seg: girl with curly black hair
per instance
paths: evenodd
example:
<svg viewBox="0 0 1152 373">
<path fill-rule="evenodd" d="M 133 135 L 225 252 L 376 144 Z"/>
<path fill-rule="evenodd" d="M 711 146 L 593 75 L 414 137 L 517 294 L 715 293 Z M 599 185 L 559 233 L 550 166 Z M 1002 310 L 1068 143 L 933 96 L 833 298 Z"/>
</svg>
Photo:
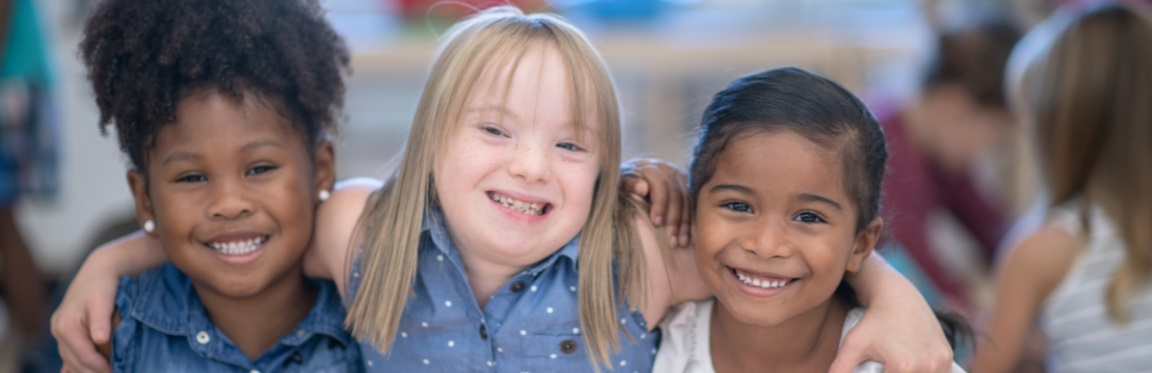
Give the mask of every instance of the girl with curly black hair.
<svg viewBox="0 0 1152 373">
<path fill-rule="evenodd" d="M 337 128 L 336 116 L 342 107 L 348 52 L 341 38 L 331 29 L 315 0 L 206 0 L 150 1 L 109 0 L 101 2 L 87 23 L 79 50 L 99 105 L 101 130 L 115 127 L 121 148 L 131 161 L 128 177 L 143 233 L 159 242 L 171 264 L 120 281 L 110 338 L 102 347 L 114 371 L 360 371 L 360 355 L 354 339 L 341 328 L 345 312 L 332 282 L 305 279 L 301 260 L 311 239 L 317 206 L 325 200 L 334 182 L 334 150 L 327 136 Z"/>
</svg>

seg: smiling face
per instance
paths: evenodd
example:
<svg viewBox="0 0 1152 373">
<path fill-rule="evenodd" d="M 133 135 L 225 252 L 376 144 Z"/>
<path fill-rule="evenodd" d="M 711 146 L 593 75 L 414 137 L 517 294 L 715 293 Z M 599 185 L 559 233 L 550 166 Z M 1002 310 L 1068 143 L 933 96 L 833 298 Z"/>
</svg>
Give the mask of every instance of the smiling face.
<svg viewBox="0 0 1152 373">
<path fill-rule="evenodd" d="M 195 94 L 179 101 L 175 122 L 161 128 L 157 133 L 154 146 L 148 154 L 148 183 L 139 172 L 130 172 L 129 178 L 137 203 L 137 214 L 143 220 L 153 218 L 157 229 L 151 234 L 160 240 L 171 261 L 192 279 L 200 291 L 209 291 L 230 297 L 243 297 L 257 294 L 278 280 L 300 275 L 300 259 L 311 237 L 318 188 L 331 184 L 332 158 L 331 145 L 326 143 L 317 150 L 306 147 L 301 135 L 263 99 L 248 94 L 241 104 L 224 94 L 211 90 Z M 315 162 L 308 152 L 315 152 Z"/>
<path fill-rule="evenodd" d="M 696 203 L 696 223 L 694 233 L 698 268 L 702 277 L 724 307 L 741 322 L 765 326 L 772 326 L 825 307 L 847 271 L 857 271 L 874 244 L 880 223 L 878 218 L 858 235 L 856 208 L 845 188 L 843 160 L 839 151 L 827 149 L 790 130 L 735 135 L 717 158 L 714 175 L 700 187 Z"/>
<path fill-rule="evenodd" d="M 467 100 L 458 121 L 445 126 L 449 134 L 436 158 L 433 171 L 437 196 L 451 236 L 467 266 L 493 268 L 500 272 L 514 272 L 543 259 L 574 238 L 588 219 L 600 165 L 601 152 L 595 131 L 582 131 L 572 116 L 574 102 L 567 69 L 557 51 L 550 47 L 530 48 L 517 62 L 485 73 Z"/>
</svg>

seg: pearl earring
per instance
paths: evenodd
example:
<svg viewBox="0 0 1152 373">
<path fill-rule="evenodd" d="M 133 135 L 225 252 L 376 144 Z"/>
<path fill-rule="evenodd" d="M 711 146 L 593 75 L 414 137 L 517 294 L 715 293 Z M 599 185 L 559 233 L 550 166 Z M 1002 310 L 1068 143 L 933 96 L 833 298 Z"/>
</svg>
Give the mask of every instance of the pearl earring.
<svg viewBox="0 0 1152 373">
<path fill-rule="evenodd" d="M 328 190 L 323 189 L 318 192 L 319 196 L 318 196 L 320 201 L 323 202 L 327 201 L 330 198 L 331 194 Z"/>
<path fill-rule="evenodd" d="M 153 220 L 151 219 L 146 220 L 143 225 L 143 230 L 147 233 L 152 233 L 155 229 L 155 224 Z"/>
</svg>

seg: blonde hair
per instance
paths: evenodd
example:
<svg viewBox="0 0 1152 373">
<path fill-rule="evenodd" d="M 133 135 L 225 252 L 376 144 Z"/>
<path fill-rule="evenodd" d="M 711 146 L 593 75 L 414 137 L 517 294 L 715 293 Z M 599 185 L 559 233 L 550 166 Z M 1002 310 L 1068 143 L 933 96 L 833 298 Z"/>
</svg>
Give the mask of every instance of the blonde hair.
<svg viewBox="0 0 1152 373">
<path fill-rule="evenodd" d="M 1138 9 L 1121 5 L 1106 5 L 1082 11 L 1063 10 L 1035 30 L 1017 49 L 1019 69 L 1009 89 L 1015 91 L 1014 106 L 1021 108 L 1025 120 L 1031 124 L 1050 195 L 1049 205 L 1057 206 L 1079 198 L 1083 212 L 1090 205 L 1099 205 L 1115 225 L 1125 245 L 1125 260 L 1109 284 L 1106 297 L 1109 316 L 1114 322 L 1127 323 L 1129 316 L 1128 302 L 1149 282 L 1152 268 L 1152 174 L 1152 60 L 1152 21 Z"/>
<path fill-rule="evenodd" d="M 618 302 L 627 301 L 634 307 L 643 307 L 646 270 L 632 221 L 633 204 L 620 204 L 618 190 L 620 155 L 620 114 L 614 86 L 603 61 L 582 33 L 558 17 L 545 14 L 526 15 L 514 7 L 504 6 L 486 10 L 460 22 L 448 30 L 431 68 L 399 166 L 381 191 L 371 199 L 357 228 L 362 247 L 362 282 L 349 310 L 346 324 L 357 338 L 369 341 L 379 350 L 387 352 L 391 347 L 417 272 L 417 260 L 423 216 L 436 206 L 433 168 L 436 151 L 454 129 L 451 124 L 460 116 L 469 95 L 475 90 L 483 75 L 510 63 L 515 65 L 526 52 L 541 46 L 554 48 L 565 63 L 572 92 L 574 127 L 594 127 L 601 150 L 600 169 L 589 217 L 580 233 L 578 262 L 580 323 L 591 358 L 607 365 L 611 350 L 619 350 Z M 620 293 L 615 290 L 614 264 L 619 273 Z"/>
</svg>

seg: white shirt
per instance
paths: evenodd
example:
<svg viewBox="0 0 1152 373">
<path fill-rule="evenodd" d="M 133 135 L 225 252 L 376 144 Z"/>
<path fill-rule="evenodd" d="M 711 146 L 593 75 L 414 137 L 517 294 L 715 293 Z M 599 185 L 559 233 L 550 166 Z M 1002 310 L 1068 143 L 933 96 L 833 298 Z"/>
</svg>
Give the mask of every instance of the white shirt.
<svg viewBox="0 0 1152 373">
<path fill-rule="evenodd" d="M 682 304 L 673 309 L 660 326 L 663 336 L 653 369 L 657 373 L 715 373 L 710 351 L 710 320 L 715 300 L 702 301 Z M 866 309 L 857 307 L 849 311 L 845 317 L 840 340 L 860 321 Z M 873 361 L 866 361 L 855 369 L 854 373 L 883 373 L 883 364 Z M 953 373 L 965 373 L 963 369 L 953 362 Z"/>
</svg>

